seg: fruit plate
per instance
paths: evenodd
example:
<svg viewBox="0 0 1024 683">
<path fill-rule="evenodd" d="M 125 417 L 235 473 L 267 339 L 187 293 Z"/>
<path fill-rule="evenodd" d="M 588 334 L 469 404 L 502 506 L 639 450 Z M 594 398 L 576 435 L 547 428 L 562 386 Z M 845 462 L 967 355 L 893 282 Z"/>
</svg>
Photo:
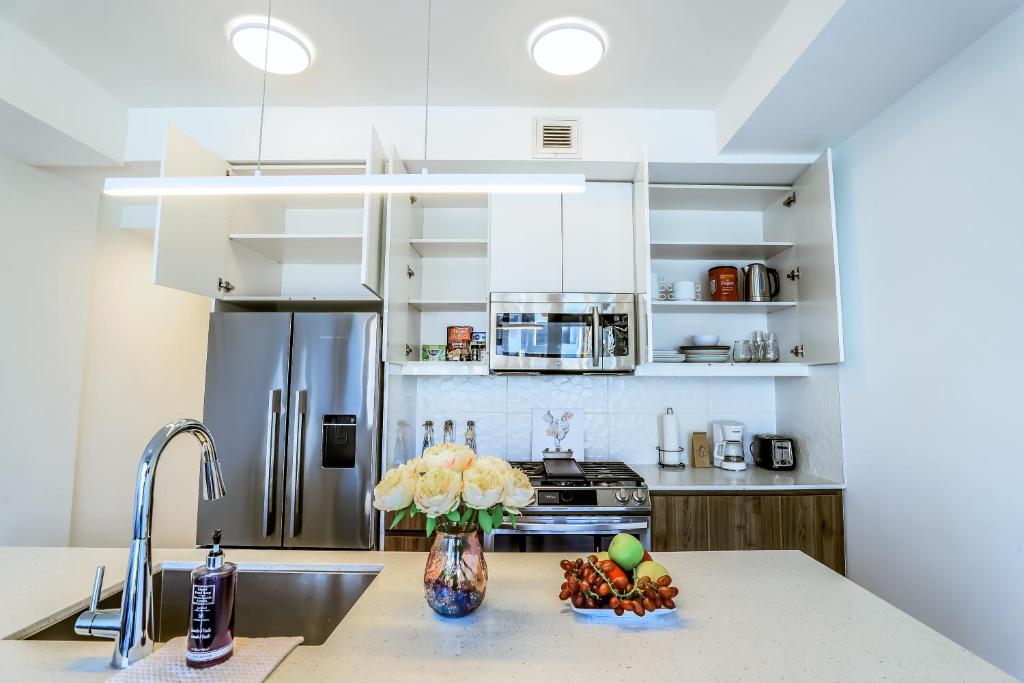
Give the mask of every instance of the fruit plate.
<svg viewBox="0 0 1024 683">
<path fill-rule="evenodd" d="M 577 608 L 570 601 L 568 604 L 576 613 L 593 618 L 616 619 L 644 619 L 657 617 L 675 613 L 679 608 L 678 606 L 672 609 L 662 608 L 658 609 L 653 612 L 646 612 L 643 617 L 637 616 L 634 612 L 630 611 L 625 612 L 620 616 L 616 615 L 613 609 L 597 609 Z"/>
</svg>

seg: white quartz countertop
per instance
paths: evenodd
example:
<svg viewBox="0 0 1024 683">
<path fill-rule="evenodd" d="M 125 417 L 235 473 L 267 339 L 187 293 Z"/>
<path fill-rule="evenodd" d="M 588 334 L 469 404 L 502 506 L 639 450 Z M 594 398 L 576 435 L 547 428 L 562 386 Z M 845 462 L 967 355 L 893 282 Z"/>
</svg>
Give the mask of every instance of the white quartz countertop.
<svg viewBox="0 0 1024 683">
<path fill-rule="evenodd" d="M 599 621 L 576 615 L 555 596 L 562 578 L 556 555 L 489 553 L 490 579 L 485 601 L 479 610 L 464 619 L 446 619 L 434 614 L 423 600 L 424 553 L 256 551 L 228 550 L 229 558 L 243 567 L 279 563 L 294 568 L 358 568 L 381 572 L 323 646 L 297 648 L 271 676 L 274 681 L 537 681 L 795 680 L 800 681 L 850 680 L 1011 681 L 1009 676 L 887 603 L 797 551 L 658 553 L 656 558 L 669 569 L 681 591 L 677 614 L 634 621 Z M 55 612 L 84 608 L 96 563 L 106 563 L 108 594 L 124 579 L 125 549 L 0 548 L 0 634 L 13 634 Z M 0 642 L 0 680 L 104 680 L 112 642 L 54 642 L 4 640 Z M 155 563 L 199 562 L 204 552 L 196 550 L 155 551 Z"/>
<path fill-rule="evenodd" d="M 688 465 L 685 469 L 664 468 L 656 465 L 629 465 L 642 477 L 652 491 L 735 491 L 812 490 L 844 489 L 846 485 L 796 471 L 771 471 L 749 464 L 746 470 L 735 472 L 714 467 L 706 468 L 695 468 Z"/>
</svg>

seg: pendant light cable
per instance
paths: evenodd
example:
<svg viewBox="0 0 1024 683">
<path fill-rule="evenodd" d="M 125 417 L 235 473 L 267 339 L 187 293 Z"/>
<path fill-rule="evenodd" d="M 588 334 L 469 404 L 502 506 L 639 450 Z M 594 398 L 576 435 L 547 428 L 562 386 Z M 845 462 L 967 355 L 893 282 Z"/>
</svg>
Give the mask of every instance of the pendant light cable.
<svg viewBox="0 0 1024 683">
<path fill-rule="evenodd" d="M 421 169 L 421 173 L 427 173 L 429 115 L 429 96 L 430 74 L 431 36 L 432 0 L 427 0 L 426 43 L 425 76 L 424 117 L 424 126 L 423 165 Z"/>
<path fill-rule="evenodd" d="M 258 145 L 256 169 L 255 174 L 260 176 L 262 172 L 262 149 L 265 109 L 268 78 L 269 50 L 269 45 L 271 36 L 272 4 L 273 0 L 268 0 L 268 5 L 263 73 L 262 93 L 259 118 L 258 135 Z"/>
</svg>

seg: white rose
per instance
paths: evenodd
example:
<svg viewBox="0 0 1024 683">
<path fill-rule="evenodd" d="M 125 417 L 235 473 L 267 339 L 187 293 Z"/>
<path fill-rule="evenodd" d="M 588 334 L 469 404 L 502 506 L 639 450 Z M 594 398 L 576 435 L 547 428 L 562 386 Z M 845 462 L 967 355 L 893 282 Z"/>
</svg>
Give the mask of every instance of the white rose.
<svg viewBox="0 0 1024 683">
<path fill-rule="evenodd" d="M 426 471 L 416 482 L 414 498 L 417 507 L 429 518 L 435 518 L 457 509 L 461 502 L 462 480 L 460 473 L 445 467 L 434 467 Z"/>
<path fill-rule="evenodd" d="M 464 484 L 463 497 L 468 507 L 476 509 L 487 509 L 497 504 L 502 498 L 508 477 L 506 471 L 491 458 L 478 458 L 475 463 L 463 473 L 463 480 Z"/>
<path fill-rule="evenodd" d="M 526 474 L 518 468 L 511 468 L 511 472 L 505 487 L 502 502 L 505 509 L 514 514 L 519 514 L 520 509 L 530 504 L 534 498 L 535 492 Z"/>
<path fill-rule="evenodd" d="M 392 511 L 406 508 L 412 503 L 416 487 L 416 478 L 415 469 L 410 467 L 408 463 L 387 472 L 379 484 L 374 487 L 374 495 L 373 506 L 379 510 L 386 511 Z"/>
<path fill-rule="evenodd" d="M 470 448 L 464 445 L 450 444 L 438 444 L 425 450 L 421 459 L 425 468 L 438 467 L 445 467 L 461 473 L 472 464 L 476 458 L 475 452 Z"/>
</svg>

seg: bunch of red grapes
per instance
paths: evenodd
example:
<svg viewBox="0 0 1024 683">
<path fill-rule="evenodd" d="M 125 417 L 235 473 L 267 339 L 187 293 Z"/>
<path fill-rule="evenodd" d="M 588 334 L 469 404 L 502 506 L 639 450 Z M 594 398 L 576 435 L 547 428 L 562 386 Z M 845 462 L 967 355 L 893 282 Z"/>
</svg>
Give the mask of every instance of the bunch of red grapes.
<svg viewBox="0 0 1024 683">
<path fill-rule="evenodd" d="M 595 555 L 590 555 L 587 559 L 577 558 L 574 562 L 564 558 L 560 563 L 565 579 L 559 594 L 559 600 L 570 600 L 577 609 L 612 609 L 617 616 L 621 616 L 628 610 L 639 616 L 661 609 L 674 609 L 679 590 L 671 585 L 671 577 L 666 575 L 655 580 L 648 576 L 641 576 L 634 584 L 621 568 L 612 560 L 601 560 Z"/>
</svg>

